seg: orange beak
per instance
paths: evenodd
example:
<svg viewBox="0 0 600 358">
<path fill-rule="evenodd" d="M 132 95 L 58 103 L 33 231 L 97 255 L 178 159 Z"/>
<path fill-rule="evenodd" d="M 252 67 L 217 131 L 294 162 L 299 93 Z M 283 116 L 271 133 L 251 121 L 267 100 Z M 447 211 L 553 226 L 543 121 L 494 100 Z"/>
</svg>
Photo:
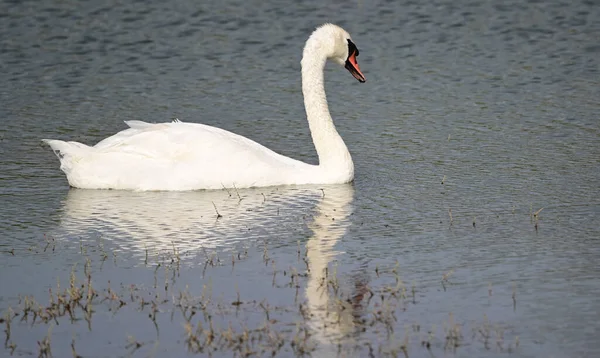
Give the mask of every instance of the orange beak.
<svg viewBox="0 0 600 358">
<path fill-rule="evenodd" d="M 359 82 L 364 83 L 366 80 L 365 76 L 363 75 L 357 62 L 356 56 L 356 52 L 354 52 L 349 55 L 347 60 L 346 61 L 345 67 Z"/>
</svg>

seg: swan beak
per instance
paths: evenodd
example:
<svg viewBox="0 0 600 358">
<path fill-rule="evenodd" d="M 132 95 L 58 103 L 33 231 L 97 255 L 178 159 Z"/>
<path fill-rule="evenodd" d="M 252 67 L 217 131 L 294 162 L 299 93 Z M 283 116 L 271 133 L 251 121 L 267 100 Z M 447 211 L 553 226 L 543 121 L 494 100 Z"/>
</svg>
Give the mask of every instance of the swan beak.
<svg viewBox="0 0 600 358">
<path fill-rule="evenodd" d="M 347 60 L 346 61 L 345 67 L 359 82 L 363 83 L 367 80 L 361 71 L 356 59 L 356 52 L 354 52 L 350 55 L 349 55 Z"/>
</svg>

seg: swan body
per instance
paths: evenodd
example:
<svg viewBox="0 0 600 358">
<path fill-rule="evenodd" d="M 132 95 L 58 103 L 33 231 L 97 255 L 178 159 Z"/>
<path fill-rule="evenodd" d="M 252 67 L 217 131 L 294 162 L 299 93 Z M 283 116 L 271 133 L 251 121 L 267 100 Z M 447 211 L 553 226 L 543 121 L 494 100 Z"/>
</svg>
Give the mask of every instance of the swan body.
<svg viewBox="0 0 600 358">
<path fill-rule="evenodd" d="M 327 58 L 344 66 L 362 83 L 365 79 L 356 61 L 358 50 L 345 30 L 333 24 L 325 24 L 314 31 L 305 44 L 302 61 L 302 88 L 306 113 L 313 140 L 319 159 L 319 165 L 311 165 L 279 154 L 247 138 L 219 128 L 195 123 L 174 122 L 153 124 L 140 121 L 125 121 L 129 128 L 90 146 L 76 142 L 44 139 L 58 156 L 69 183 L 72 187 L 92 189 L 157 190 L 185 190 L 260 187 L 279 185 L 310 184 L 337 184 L 351 182 L 354 177 L 354 167 L 349 151 L 335 127 L 328 109 L 323 80 L 323 71 Z"/>
</svg>

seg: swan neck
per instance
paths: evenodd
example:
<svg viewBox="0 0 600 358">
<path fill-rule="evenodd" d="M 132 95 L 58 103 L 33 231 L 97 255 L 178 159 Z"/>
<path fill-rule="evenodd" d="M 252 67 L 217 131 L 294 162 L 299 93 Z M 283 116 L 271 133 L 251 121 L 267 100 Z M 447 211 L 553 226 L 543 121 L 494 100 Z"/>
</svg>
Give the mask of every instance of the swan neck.
<svg viewBox="0 0 600 358">
<path fill-rule="evenodd" d="M 334 170 L 343 175 L 349 176 L 351 181 L 353 177 L 353 163 L 349 152 L 344 142 L 336 129 L 329 111 L 324 86 L 324 69 L 327 58 L 327 56 L 320 51 L 320 46 L 314 46 L 309 39 L 305 48 L 301 63 L 302 67 L 302 88 L 306 113 L 312 138 L 319 158 L 319 166 L 328 169 Z"/>
</svg>

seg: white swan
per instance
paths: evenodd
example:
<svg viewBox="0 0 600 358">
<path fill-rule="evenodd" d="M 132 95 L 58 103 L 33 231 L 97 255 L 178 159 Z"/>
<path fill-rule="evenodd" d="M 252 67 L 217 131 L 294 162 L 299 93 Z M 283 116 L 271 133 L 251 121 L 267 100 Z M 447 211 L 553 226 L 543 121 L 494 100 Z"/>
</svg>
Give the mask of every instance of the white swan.
<svg viewBox="0 0 600 358">
<path fill-rule="evenodd" d="M 308 122 L 319 159 L 319 165 L 311 165 L 279 154 L 249 139 L 222 129 L 201 124 L 179 122 L 152 124 L 139 121 L 126 121 L 129 128 L 103 140 L 92 147 L 80 143 L 44 139 L 59 157 L 62 171 L 66 173 L 70 186 L 91 189 L 160 190 L 184 190 L 256 187 L 301 184 L 335 184 L 351 182 L 354 176 L 354 167 L 349 151 L 335 127 L 329 112 L 324 89 L 323 73 L 326 60 L 330 59 L 346 68 L 359 82 L 366 82 L 356 60 L 359 52 L 346 31 L 334 24 L 325 24 L 315 30 L 306 42 L 301 63 L 302 69 L 302 89 Z"/>
</svg>

